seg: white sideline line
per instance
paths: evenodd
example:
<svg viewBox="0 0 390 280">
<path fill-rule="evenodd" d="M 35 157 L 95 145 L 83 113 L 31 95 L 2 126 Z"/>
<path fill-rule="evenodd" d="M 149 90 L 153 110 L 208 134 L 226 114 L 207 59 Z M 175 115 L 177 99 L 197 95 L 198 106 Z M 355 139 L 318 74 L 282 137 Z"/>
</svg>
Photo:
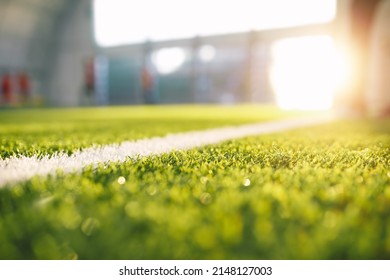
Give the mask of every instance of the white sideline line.
<svg viewBox="0 0 390 280">
<path fill-rule="evenodd" d="M 245 137 L 289 130 L 328 122 L 335 118 L 325 117 L 304 118 L 288 120 L 284 120 L 244 125 L 232 127 L 227 127 L 181 133 L 168 135 L 164 137 L 156 137 L 134 141 L 128 141 L 118 144 L 113 144 L 96 147 L 87 148 L 76 152 L 69 156 L 64 153 L 44 156 L 44 158 L 19 156 L 4 159 L 0 159 L 0 187 L 28 180 L 37 175 L 44 176 L 51 174 L 55 174 L 56 170 L 61 170 L 65 173 L 78 172 L 87 166 L 108 162 L 123 162 L 129 158 L 144 157 L 152 155 L 158 155 L 177 150 L 186 150 L 206 145 L 219 143 L 226 140 L 230 140 Z"/>
</svg>

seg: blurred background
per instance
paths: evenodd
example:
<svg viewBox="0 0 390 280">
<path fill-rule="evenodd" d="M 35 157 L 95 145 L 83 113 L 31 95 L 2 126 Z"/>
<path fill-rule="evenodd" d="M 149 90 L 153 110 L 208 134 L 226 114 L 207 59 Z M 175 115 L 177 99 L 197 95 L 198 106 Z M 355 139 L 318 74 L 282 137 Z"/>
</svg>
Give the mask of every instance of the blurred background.
<svg viewBox="0 0 390 280">
<path fill-rule="evenodd" d="M 333 107 L 340 111 L 378 116 L 389 115 L 390 108 L 390 0 L 141 0 L 0 0 L 0 75 L 1 91 L 0 108 L 43 106 L 69 107 L 138 104 L 204 103 L 225 104 L 248 103 L 274 103 L 283 109 L 325 110 Z"/>
</svg>

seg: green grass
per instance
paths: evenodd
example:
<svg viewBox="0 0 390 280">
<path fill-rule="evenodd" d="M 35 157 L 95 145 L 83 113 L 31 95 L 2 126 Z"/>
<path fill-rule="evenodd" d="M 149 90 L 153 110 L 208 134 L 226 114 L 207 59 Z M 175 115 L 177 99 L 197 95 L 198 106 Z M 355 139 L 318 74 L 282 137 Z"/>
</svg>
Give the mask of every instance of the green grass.
<svg viewBox="0 0 390 280">
<path fill-rule="evenodd" d="M 0 191 L 0 258 L 5 259 L 254 259 L 390 259 L 390 120 L 374 121 L 339 121 L 339 122 L 305 129 L 232 141 L 185 152 L 178 152 L 135 160 L 129 160 L 124 164 L 109 163 L 95 169 L 87 168 L 80 174 L 59 174 L 55 177 L 37 178 Z"/>
<path fill-rule="evenodd" d="M 13 110 L 0 111 L 0 159 L 18 155 L 23 155 L 27 156 L 52 154 L 56 152 L 63 151 L 69 154 L 78 149 L 100 144 L 117 143 L 127 140 L 138 139 L 153 136 L 162 136 L 168 133 L 203 129 L 222 126 L 256 122 L 301 115 L 301 113 L 293 112 L 283 112 L 271 106 L 256 106 L 252 105 L 238 106 L 221 106 L 206 105 L 200 106 L 119 107 L 99 108 L 49 109 Z"/>
</svg>

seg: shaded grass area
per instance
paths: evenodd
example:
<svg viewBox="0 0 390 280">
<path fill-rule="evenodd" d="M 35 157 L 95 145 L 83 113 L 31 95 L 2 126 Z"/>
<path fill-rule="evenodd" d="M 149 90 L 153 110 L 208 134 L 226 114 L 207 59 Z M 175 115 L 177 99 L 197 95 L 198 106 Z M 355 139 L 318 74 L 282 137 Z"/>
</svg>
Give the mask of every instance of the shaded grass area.
<svg viewBox="0 0 390 280">
<path fill-rule="evenodd" d="M 10 188 L 0 190 L 0 258 L 13 259 L 276 259 L 388 259 L 390 255 L 390 120 L 384 121 L 345 121 L 295 131 L 231 141 L 186 152 L 178 152 L 115 164 L 102 165 L 95 169 L 87 168 L 80 174 L 60 175 L 43 179 L 37 178 Z"/>
<path fill-rule="evenodd" d="M 283 112 L 272 106 L 257 106 L 253 105 L 233 106 L 197 106 L 156 106 L 88 108 L 58 109 L 0 110 L 0 158 L 5 158 L 17 155 L 31 156 L 36 155 L 45 155 L 63 151 L 69 154 L 78 149 L 96 145 L 120 142 L 154 136 L 163 136 L 169 133 L 210 128 L 229 125 L 236 125 L 246 123 L 263 121 L 301 115 L 296 112 Z"/>
</svg>

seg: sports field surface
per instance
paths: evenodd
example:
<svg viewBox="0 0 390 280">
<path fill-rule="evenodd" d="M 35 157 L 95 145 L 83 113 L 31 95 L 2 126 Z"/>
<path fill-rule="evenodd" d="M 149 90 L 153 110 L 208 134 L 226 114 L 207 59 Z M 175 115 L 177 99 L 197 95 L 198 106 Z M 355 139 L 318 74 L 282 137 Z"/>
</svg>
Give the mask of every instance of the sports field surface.
<svg viewBox="0 0 390 280">
<path fill-rule="evenodd" d="M 0 187 L 0 259 L 386 259 L 390 258 L 390 120 L 338 120 L 332 122 L 286 131 L 225 141 L 211 145 L 143 157 L 132 157 L 120 163 L 114 161 L 85 167 L 79 172 L 64 173 L 59 170 L 55 175 L 41 176 Z M 5 176 L 1 167 L 8 159 L 24 157 L 49 158 L 64 154 L 71 155 L 89 147 L 153 137 L 182 132 L 303 117 L 300 113 L 279 111 L 272 107 L 256 106 L 219 107 L 215 106 L 167 106 L 163 107 L 126 107 L 91 109 L 54 109 L 8 110 L 0 111 L 0 176 Z"/>
</svg>

